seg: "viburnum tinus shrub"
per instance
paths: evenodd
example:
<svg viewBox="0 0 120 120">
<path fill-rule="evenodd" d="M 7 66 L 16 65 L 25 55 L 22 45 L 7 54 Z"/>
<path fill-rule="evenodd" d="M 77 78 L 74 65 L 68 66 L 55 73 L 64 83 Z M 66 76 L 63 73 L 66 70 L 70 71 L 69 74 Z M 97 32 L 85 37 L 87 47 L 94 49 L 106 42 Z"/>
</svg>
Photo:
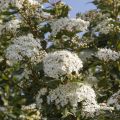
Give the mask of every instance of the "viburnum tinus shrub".
<svg viewBox="0 0 120 120">
<path fill-rule="evenodd" d="M 108 0 L 107 2 L 102 0 L 94 0 L 93 3 L 98 8 L 95 10 L 91 10 L 82 14 L 78 13 L 74 19 L 68 16 L 71 7 L 60 0 L 1 0 L 0 5 L 0 69 L 0 118 L 4 120 L 77 120 L 114 120 L 119 120 L 120 116 L 119 112 L 120 108 L 119 99 L 120 95 L 119 91 L 120 81 L 120 46 L 119 35 L 120 31 L 119 24 L 119 0 Z"/>
</svg>

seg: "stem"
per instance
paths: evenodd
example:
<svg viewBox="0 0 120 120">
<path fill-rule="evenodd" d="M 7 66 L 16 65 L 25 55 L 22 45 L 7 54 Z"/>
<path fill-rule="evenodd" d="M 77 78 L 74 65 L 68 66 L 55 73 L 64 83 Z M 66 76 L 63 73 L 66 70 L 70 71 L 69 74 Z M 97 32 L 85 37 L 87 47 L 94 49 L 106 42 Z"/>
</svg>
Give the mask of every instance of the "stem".
<svg viewBox="0 0 120 120">
<path fill-rule="evenodd" d="M 103 68 L 105 77 L 105 81 L 107 78 L 107 63 L 105 62 L 103 64 Z"/>
</svg>

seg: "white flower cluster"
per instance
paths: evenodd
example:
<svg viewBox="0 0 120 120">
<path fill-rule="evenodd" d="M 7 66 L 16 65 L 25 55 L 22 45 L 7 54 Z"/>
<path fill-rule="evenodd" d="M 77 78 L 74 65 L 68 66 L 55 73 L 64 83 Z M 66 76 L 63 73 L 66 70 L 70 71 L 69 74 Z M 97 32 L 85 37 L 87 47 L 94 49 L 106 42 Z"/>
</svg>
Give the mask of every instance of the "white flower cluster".
<svg viewBox="0 0 120 120">
<path fill-rule="evenodd" d="M 69 41 L 69 45 L 73 47 L 74 45 L 74 49 L 76 49 L 87 46 L 88 44 L 87 40 L 81 40 L 80 36 L 77 35 L 73 37 L 72 38 L 65 35 L 62 36 L 62 41 L 66 41 L 64 42 Z M 59 42 L 58 43 L 60 46 L 61 40 L 58 42 L 58 40 L 55 40 L 55 43 Z"/>
<path fill-rule="evenodd" d="M 9 7 L 10 3 L 11 4 L 16 7 L 20 9 L 23 7 L 24 2 L 25 2 L 31 5 L 39 5 L 39 3 L 43 0 L 37 1 L 39 0 L 0 0 L 0 11 L 1 11 Z"/>
<path fill-rule="evenodd" d="M 120 53 L 110 49 L 104 48 L 100 49 L 99 50 L 97 53 L 97 57 L 101 60 L 103 60 L 107 62 L 111 60 L 114 61 L 118 60 L 120 57 Z"/>
<path fill-rule="evenodd" d="M 39 111 L 37 110 L 36 105 L 37 104 L 31 104 L 27 106 L 22 106 L 21 111 L 23 112 L 19 117 L 20 120 L 40 120 L 41 119 L 41 115 Z"/>
<path fill-rule="evenodd" d="M 36 55 L 31 57 L 31 62 L 36 64 L 42 62 L 44 58 L 47 54 L 45 50 L 40 50 L 38 54 Z"/>
<path fill-rule="evenodd" d="M 32 5 L 37 5 L 38 6 L 40 1 L 42 0 L 38 1 L 39 0 L 12 0 L 12 4 L 16 6 L 17 8 L 21 9 L 22 8 L 24 3 L 26 3 Z"/>
<path fill-rule="evenodd" d="M 10 4 L 10 0 L 0 0 L 0 11 L 4 10 L 4 9 L 8 8 L 9 4 Z"/>
<path fill-rule="evenodd" d="M 22 110 L 26 110 L 35 109 L 36 108 L 36 104 L 31 104 L 27 106 L 22 106 Z"/>
<path fill-rule="evenodd" d="M 115 93 L 108 99 L 107 104 L 108 105 L 112 105 L 118 110 L 120 110 L 120 89 L 119 91 Z"/>
<path fill-rule="evenodd" d="M 20 28 L 20 23 L 22 22 L 18 19 L 13 19 L 15 20 L 11 20 L 4 25 L 0 26 L 1 27 L 0 30 L 0 35 L 5 32 L 15 33 L 18 28 Z"/>
<path fill-rule="evenodd" d="M 9 45 L 7 49 L 6 50 L 6 58 L 13 63 L 17 63 L 15 62 L 20 61 L 24 59 L 24 57 L 26 57 L 30 59 L 34 56 L 38 54 L 39 54 L 39 50 L 42 48 L 40 42 L 40 40 L 38 39 L 34 39 L 32 34 L 28 34 L 27 36 L 21 36 L 17 38 L 14 40 L 13 39 L 13 44 Z"/>
<path fill-rule="evenodd" d="M 98 115 L 99 109 L 100 111 L 100 106 L 95 99 L 95 98 L 90 99 L 89 97 L 88 99 L 83 102 L 82 107 L 82 116 L 87 117 L 94 117 L 97 113 Z M 87 93 L 89 94 L 91 93 Z M 89 95 L 89 96 L 90 96 L 91 95 Z"/>
<path fill-rule="evenodd" d="M 44 96 L 47 92 L 48 91 L 47 88 L 41 88 L 43 89 L 39 89 L 41 90 L 39 91 L 37 96 L 36 97 L 36 103 L 38 108 L 41 109 L 42 105 L 43 101 L 44 102 L 42 98 L 42 96 Z"/>
<path fill-rule="evenodd" d="M 62 18 L 60 19 L 59 19 L 55 21 L 54 20 L 51 24 L 52 34 L 54 36 L 58 35 L 56 34 L 58 33 L 62 30 L 72 31 L 70 32 L 74 31 L 78 31 L 76 32 L 80 31 L 84 31 L 87 30 L 88 25 L 89 27 L 89 22 L 87 21 L 85 21 L 79 18 L 77 19 Z"/>
<path fill-rule="evenodd" d="M 78 108 L 78 103 L 82 103 L 82 115 L 88 117 L 93 117 L 98 111 L 102 109 L 105 110 L 106 108 L 109 109 L 108 107 L 102 107 L 98 104 L 96 100 L 96 96 L 94 91 L 91 86 L 80 83 L 72 82 L 74 83 L 68 83 L 64 85 L 62 85 L 60 84 L 56 89 L 52 89 L 49 91 L 48 92 L 47 88 L 43 88 L 39 91 L 37 96 L 36 99 L 36 103 L 38 108 L 41 109 L 44 101 L 43 100 L 43 96 L 46 95 L 47 103 L 49 105 L 54 103 L 55 105 L 58 110 L 62 108 L 67 107 L 67 105 L 70 105 L 73 109 L 74 114 L 76 112 L 76 108 Z"/>
<path fill-rule="evenodd" d="M 59 77 L 64 75 L 71 74 L 73 73 L 71 72 L 75 72 L 77 75 L 79 72 L 79 71 L 83 66 L 81 59 L 75 54 L 65 50 L 60 50 L 62 51 L 58 51 L 51 53 L 50 53 L 43 59 L 44 69 L 45 74 L 50 77 L 59 79 Z"/>
<path fill-rule="evenodd" d="M 106 104 L 108 103 L 102 103 L 98 104 L 100 105 L 100 110 L 111 111 L 115 110 L 114 109 L 114 107 L 110 107 Z"/>
<path fill-rule="evenodd" d="M 83 116 L 87 118 L 88 117 L 94 117 L 94 116 L 102 114 L 101 113 L 101 111 L 111 111 L 115 109 L 112 107 L 108 107 L 107 104 L 103 103 L 98 104 L 95 99 L 92 101 L 87 100 L 84 102 L 83 102 L 82 106 L 83 104 L 82 111 L 82 116 Z"/>
<path fill-rule="evenodd" d="M 64 85 L 59 85 L 57 88 L 50 91 L 48 96 L 47 97 L 47 103 L 49 104 L 53 102 L 55 103 L 55 104 L 58 108 L 63 107 L 70 103 L 71 106 L 73 107 L 77 107 L 79 102 L 83 102 L 81 101 L 88 99 L 93 101 L 93 98 L 94 100 L 96 96 L 94 91 L 90 86 L 81 84 L 82 83 L 68 83 Z"/>
<path fill-rule="evenodd" d="M 99 32 L 103 34 L 107 34 L 111 31 L 113 30 L 114 26 L 115 25 L 109 22 L 113 21 L 113 19 L 111 18 L 106 18 L 106 19 L 99 23 L 93 30 L 93 32 Z"/>
</svg>

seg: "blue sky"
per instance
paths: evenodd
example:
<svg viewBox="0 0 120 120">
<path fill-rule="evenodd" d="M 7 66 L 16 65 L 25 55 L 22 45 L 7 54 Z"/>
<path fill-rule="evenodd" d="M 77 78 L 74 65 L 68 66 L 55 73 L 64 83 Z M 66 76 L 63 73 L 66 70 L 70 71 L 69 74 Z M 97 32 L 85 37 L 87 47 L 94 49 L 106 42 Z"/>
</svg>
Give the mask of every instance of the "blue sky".
<svg viewBox="0 0 120 120">
<path fill-rule="evenodd" d="M 72 17 L 75 17 L 76 13 L 81 12 L 83 13 L 92 9 L 96 9 L 96 6 L 89 2 L 92 2 L 94 0 L 63 0 L 63 2 L 64 2 L 72 7 L 72 9 L 70 13 L 71 18 Z"/>
</svg>

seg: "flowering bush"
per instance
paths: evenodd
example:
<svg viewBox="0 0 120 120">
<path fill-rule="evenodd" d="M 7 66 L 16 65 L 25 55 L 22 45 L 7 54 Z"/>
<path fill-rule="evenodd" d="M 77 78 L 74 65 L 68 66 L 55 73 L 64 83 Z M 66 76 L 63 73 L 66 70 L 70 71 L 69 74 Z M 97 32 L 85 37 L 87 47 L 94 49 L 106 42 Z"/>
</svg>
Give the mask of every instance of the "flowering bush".
<svg viewBox="0 0 120 120">
<path fill-rule="evenodd" d="M 0 0 L 0 119 L 3 120 L 119 120 L 120 118 L 120 34 L 120 8 L 120 0 L 93 0 L 93 4 L 98 8 L 95 10 L 91 10 L 85 13 L 80 13 L 76 14 L 76 18 L 70 18 L 68 14 L 71 8 L 60 0 Z"/>
</svg>

